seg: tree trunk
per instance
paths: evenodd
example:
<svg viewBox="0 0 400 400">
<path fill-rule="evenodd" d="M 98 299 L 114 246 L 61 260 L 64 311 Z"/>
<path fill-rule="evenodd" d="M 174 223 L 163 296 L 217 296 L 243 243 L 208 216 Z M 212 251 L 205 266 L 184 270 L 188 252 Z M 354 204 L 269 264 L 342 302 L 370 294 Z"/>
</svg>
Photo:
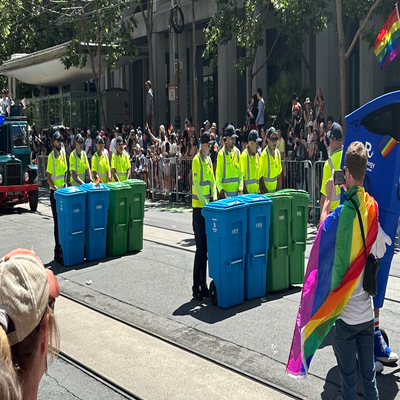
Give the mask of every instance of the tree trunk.
<svg viewBox="0 0 400 400">
<path fill-rule="evenodd" d="M 252 83 L 253 75 L 252 71 L 254 64 L 253 62 L 252 65 L 248 67 L 247 68 L 247 102 L 249 102 L 252 96 Z"/>
<path fill-rule="evenodd" d="M 336 0 L 337 18 L 337 22 L 339 45 L 339 52 L 340 86 L 340 104 L 342 127 L 345 136 L 346 127 L 345 118 L 347 111 L 346 81 L 346 62 L 345 53 L 346 55 L 345 46 L 345 40 L 343 23 L 342 6 L 342 0 Z"/>
<path fill-rule="evenodd" d="M 198 82 L 196 66 L 196 32 L 195 9 L 195 3 L 194 5 L 195 0 L 192 0 L 192 56 L 193 90 L 193 97 L 194 119 L 194 126 L 199 130 L 199 118 L 198 97 Z"/>
</svg>

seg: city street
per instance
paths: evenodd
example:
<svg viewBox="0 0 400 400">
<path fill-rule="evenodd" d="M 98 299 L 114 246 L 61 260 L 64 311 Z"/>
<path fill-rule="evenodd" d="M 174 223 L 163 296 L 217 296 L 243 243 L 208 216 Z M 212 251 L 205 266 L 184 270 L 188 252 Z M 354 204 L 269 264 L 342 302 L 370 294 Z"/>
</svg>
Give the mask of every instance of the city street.
<svg viewBox="0 0 400 400">
<path fill-rule="evenodd" d="M 32 213 L 24 206 L 5 211 L 1 214 L 0 255 L 18 247 L 33 248 L 46 266 L 51 268 L 60 281 L 62 296 L 56 303 L 56 315 L 61 331 L 61 349 L 63 353 L 142 399 L 195 399 L 205 397 L 224 399 L 306 398 L 311 399 L 335 399 L 340 393 L 339 375 L 332 348 L 333 332 L 330 333 L 314 357 L 308 379 L 297 381 L 286 376 L 285 370 L 300 298 L 300 285 L 286 291 L 269 294 L 264 298 L 245 302 L 226 311 L 212 306 L 209 299 L 200 303 L 192 301 L 191 294 L 194 241 L 191 226 L 191 210 L 187 207 L 172 206 L 167 202 L 146 202 L 143 252 L 87 263 L 68 268 L 61 266 L 53 260 L 53 223 L 46 190 L 41 190 L 38 212 Z M 42 381 L 38 399 L 54 398 L 71 399 L 122 399 L 123 395 L 61 358 L 55 361 Z M 396 252 L 392 266 L 385 304 L 381 314 L 381 325 L 388 333 L 392 350 L 400 353 L 400 255 Z M 386 367 L 378 382 L 381 399 L 395 399 L 399 392 L 400 368 Z M 316 230 L 315 225 L 309 224 L 306 257 L 308 257 Z"/>
</svg>

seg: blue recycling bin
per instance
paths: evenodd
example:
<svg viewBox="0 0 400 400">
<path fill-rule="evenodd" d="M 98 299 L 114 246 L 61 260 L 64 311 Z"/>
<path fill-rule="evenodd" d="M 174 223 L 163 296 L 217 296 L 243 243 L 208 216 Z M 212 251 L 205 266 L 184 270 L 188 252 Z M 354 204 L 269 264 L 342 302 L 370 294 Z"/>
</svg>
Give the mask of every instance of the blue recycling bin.
<svg viewBox="0 0 400 400">
<path fill-rule="evenodd" d="M 86 192 L 79 187 L 68 187 L 56 191 L 54 195 L 55 196 L 58 220 L 59 241 L 63 252 L 63 262 L 64 266 L 71 266 L 85 262 L 84 261 L 85 216 L 86 210 Z"/>
<path fill-rule="evenodd" d="M 245 300 L 250 300 L 256 298 L 264 297 L 266 293 L 267 255 L 269 247 L 269 235 L 272 200 L 264 196 L 256 194 L 250 194 L 239 197 L 247 204 L 247 237 L 246 248 L 247 248 L 244 279 L 244 294 Z"/>
<path fill-rule="evenodd" d="M 379 219 L 382 229 L 392 238 L 392 245 L 388 247 L 384 257 L 380 261 L 380 267 L 377 278 L 378 292 L 374 300 L 374 307 L 380 309 L 383 305 L 390 266 L 394 253 L 394 246 L 398 221 L 400 213 L 400 146 L 398 142 L 400 138 L 400 91 L 395 91 L 376 98 L 345 117 L 347 127 L 343 151 L 343 155 L 351 143 L 355 141 L 361 141 L 365 146 L 368 158 L 366 177 L 364 181 L 364 187 L 374 198 L 377 202 L 379 207 Z M 341 159 L 343 166 L 345 158 Z"/>
<path fill-rule="evenodd" d="M 86 233 L 85 237 L 86 255 L 86 259 L 89 261 L 93 261 L 105 258 L 106 256 L 107 230 L 108 218 L 109 196 L 109 188 L 102 184 L 95 185 L 93 182 L 79 186 L 87 192 L 86 203 Z"/>
<path fill-rule="evenodd" d="M 205 218 L 208 252 L 209 275 L 213 280 L 210 285 L 210 289 L 213 303 L 225 309 L 244 302 L 244 272 L 246 249 L 247 217 L 247 208 L 245 202 L 237 197 L 234 197 L 207 204 L 202 210 L 202 214 Z M 216 297 L 212 296 L 216 291 Z"/>
</svg>

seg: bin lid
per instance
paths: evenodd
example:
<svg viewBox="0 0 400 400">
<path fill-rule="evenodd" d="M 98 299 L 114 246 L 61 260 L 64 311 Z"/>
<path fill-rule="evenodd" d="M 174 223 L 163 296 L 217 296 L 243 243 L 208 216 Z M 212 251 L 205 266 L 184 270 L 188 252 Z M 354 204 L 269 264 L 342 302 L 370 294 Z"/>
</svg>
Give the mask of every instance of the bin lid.
<svg viewBox="0 0 400 400">
<path fill-rule="evenodd" d="M 129 184 L 131 186 L 143 186 L 147 184 L 142 180 L 138 179 L 129 179 L 124 181 L 125 184 Z"/>
<path fill-rule="evenodd" d="M 131 187 L 123 182 L 111 182 L 113 183 L 109 183 L 103 184 L 112 191 L 117 190 L 127 190 Z"/>
<path fill-rule="evenodd" d="M 248 206 L 255 206 L 272 203 L 271 199 L 265 196 L 258 194 L 248 194 L 241 196 L 240 199 L 245 202 Z"/>
<path fill-rule="evenodd" d="M 209 211 L 218 212 L 230 211 L 236 208 L 241 208 L 245 207 L 246 203 L 237 196 L 234 197 L 220 200 L 215 202 L 209 203 L 205 206 L 204 206 L 203 210 Z"/>
<path fill-rule="evenodd" d="M 86 194 L 86 192 L 78 186 L 70 186 L 72 187 L 68 187 L 60 189 L 59 189 L 54 193 L 56 197 L 57 196 L 63 196 L 67 197 L 68 196 L 72 196 L 80 194 Z"/>
<path fill-rule="evenodd" d="M 97 185 L 93 183 L 89 183 L 78 186 L 82 189 L 87 192 L 99 192 L 104 191 L 108 192 L 110 190 L 108 187 L 101 183 L 97 184 Z"/>
<path fill-rule="evenodd" d="M 309 197 L 309 193 L 308 192 L 303 190 L 289 189 L 284 189 L 277 193 L 281 193 L 286 195 L 297 196 L 305 196 Z"/>
<path fill-rule="evenodd" d="M 282 193 L 280 190 L 279 192 L 269 193 L 263 195 L 273 200 L 280 199 L 286 200 L 284 199 L 289 200 L 291 201 L 292 197 L 291 195 L 287 193 Z"/>
</svg>

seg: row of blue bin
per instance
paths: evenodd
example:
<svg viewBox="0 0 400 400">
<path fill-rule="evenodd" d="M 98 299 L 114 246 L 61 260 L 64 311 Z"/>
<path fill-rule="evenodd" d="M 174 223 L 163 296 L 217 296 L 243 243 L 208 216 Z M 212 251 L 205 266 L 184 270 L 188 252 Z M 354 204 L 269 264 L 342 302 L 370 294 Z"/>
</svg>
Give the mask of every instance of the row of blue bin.
<svg viewBox="0 0 400 400">
<path fill-rule="evenodd" d="M 267 255 L 269 247 L 269 234 L 271 209 L 272 201 L 267 197 L 256 194 L 243 195 L 210 203 L 204 207 L 202 213 L 206 221 L 206 232 L 207 236 L 209 275 L 213 280 L 209 288 L 212 294 L 216 288 L 218 306 L 222 308 L 229 308 L 244 301 L 265 296 L 266 292 Z"/>
<path fill-rule="evenodd" d="M 55 194 L 57 209 L 59 233 L 59 241 L 63 251 L 63 262 L 65 266 L 72 266 L 84 262 L 86 249 L 86 259 L 90 261 L 98 260 L 106 257 L 107 230 L 109 197 L 109 189 L 102 184 L 97 185 L 91 184 L 85 184 L 78 187 L 70 187 L 57 190 Z"/>
</svg>

